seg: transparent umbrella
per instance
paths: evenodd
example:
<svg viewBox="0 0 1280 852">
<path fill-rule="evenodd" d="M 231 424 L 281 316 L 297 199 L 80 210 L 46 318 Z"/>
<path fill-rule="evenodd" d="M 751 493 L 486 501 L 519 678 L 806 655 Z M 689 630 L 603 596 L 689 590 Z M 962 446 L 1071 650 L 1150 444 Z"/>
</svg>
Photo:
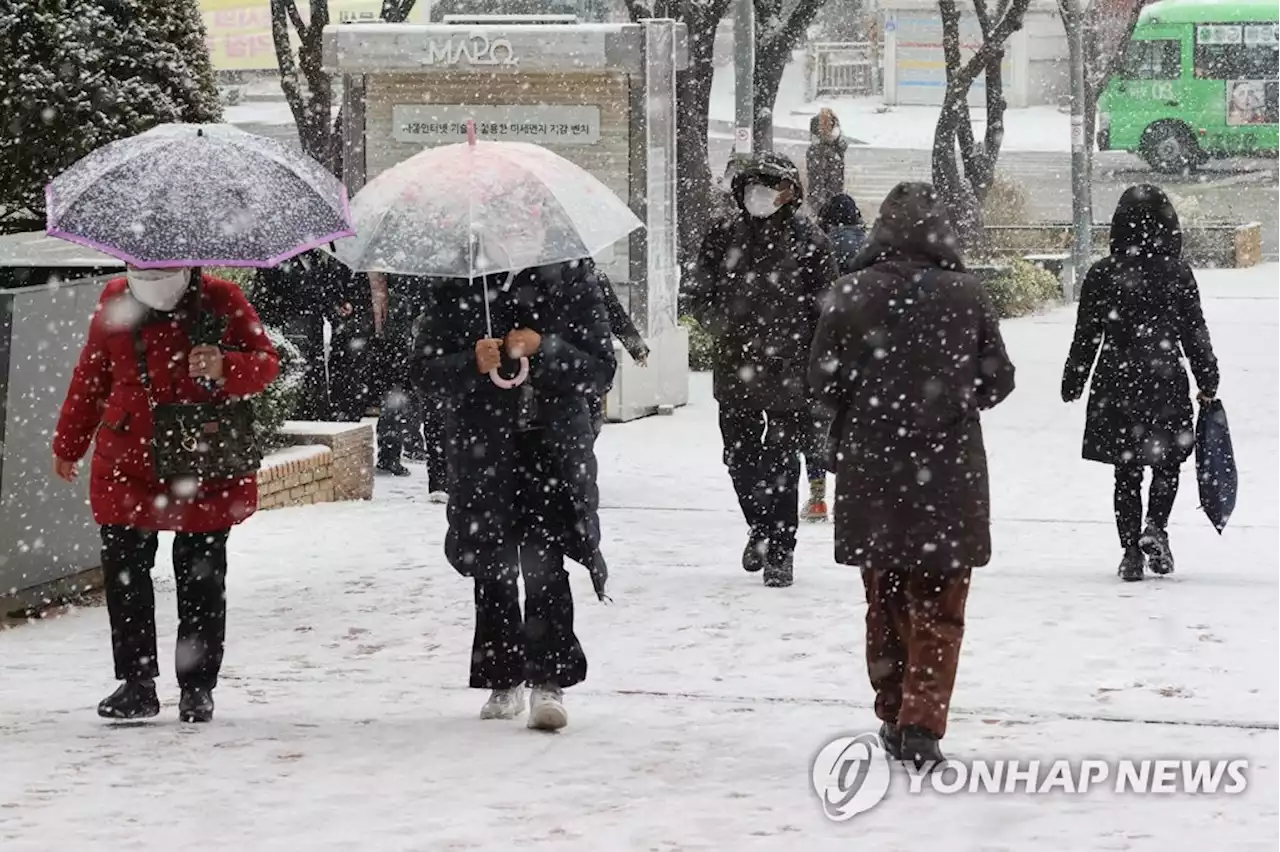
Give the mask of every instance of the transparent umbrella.
<svg viewBox="0 0 1280 852">
<path fill-rule="evenodd" d="M 468 123 L 468 142 L 428 149 L 380 174 L 353 198 L 351 206 L 356 236 L 336 242 L 336 256 L 355 271 L 471 279 L 481 275 L 508 272 L 591 257 L 644 225 L 627 205 L 592 174 L 545 148 L 527 143 L 476 141 L 473 121 Z M 512 385 L 493 373 L 490 378 L 504 387 L 519 384 L 527 373 L 527 359 L 521 359 L 521 372 Z M 486 299 L 486 321 L 493 335 Z"/>
<path fill-rule="evenodd" d="M 143 268 L 180 265 L 273 266 L 295 255 L 352 234 L 345 187 L 317 161 L 278 142 L 225 125 L 167 124 L 97 149 L 68 168 L 46 187 L 48 234 L 93 248 Z"/>
</svg>

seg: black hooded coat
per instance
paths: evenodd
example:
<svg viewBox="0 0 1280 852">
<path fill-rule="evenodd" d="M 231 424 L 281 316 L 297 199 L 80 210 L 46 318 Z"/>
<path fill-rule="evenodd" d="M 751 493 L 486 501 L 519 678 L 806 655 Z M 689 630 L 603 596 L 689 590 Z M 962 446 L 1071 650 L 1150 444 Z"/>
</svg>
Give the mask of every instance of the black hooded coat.
<svg viewBox="0 0 1280 852">
<path fill-rule="evenodd" d="M 505 273 L 474 280 L 451 279 L 430 288 L 411 366 L 413 380 L 428 394 L 444 397 L 449 489 L 446 558 L 464 577 L 500 568 L 488 559 L 505 543 L 517 543 L 532 528 L 573 560 L 589 568 L 597 594 L 603 596 L 606 577 L 603 561 L 593 558 L 600 541 L 596 458 L 588 396 L 607 394 L 617 369 L 607 313 L 592 262 L 585 260 L 522 271 L 509 281 Z M 488 291 L 495 339 L 517 328 L 529 328 L 542 335 L 539 350 L 531 357 L 528 383 L 515 389 L 502 390 L 476 368 L 475 342 L 487 336 L 483 298 Z M 518 365 L 504 357 L 503 375 L 512 375 Z"/>
<path fill-rule="evenodd" d="M 1077 400 L 1090 383 L 1082 457 L 1111 465 L 1177 466 L 1190 457 L 1194 444 L 1191 396 L 1185 361 L 1189 361 L 1201 393 L 1216 396 L 1219 375 L 1194 275 L 1182 256 L 1182 236 L 1176 212 L 1165 194 L 1156 186 L 1131 186 L 1119 201 L 1111 225 L 1111 254 L 1093 265 L 1083 282 L 1074 337 L 1062 379 L 1063 401 Z"/>
<path fill-rule="evenodd" d="M 768 153 L 755 159 L 733 178 L 732 188 L 737 210 L 715 224 L 702 243 L 698 259 L 685 288 L 693 315 L 714 338 L 714 394 L 721 405 L 758 410 L 803 410 L 811 405 L 806 376 L 810 348 L 824 295 L 838 274 L 826 234 L 798 213 L 803 194 L 798 171 L 788 158 Z M 743 209 L 744 192 L 751 182 L 776 187 L 786 180 L 795 188 L 792 200 L 767 219 L 749 216 Z"/>
</svg>

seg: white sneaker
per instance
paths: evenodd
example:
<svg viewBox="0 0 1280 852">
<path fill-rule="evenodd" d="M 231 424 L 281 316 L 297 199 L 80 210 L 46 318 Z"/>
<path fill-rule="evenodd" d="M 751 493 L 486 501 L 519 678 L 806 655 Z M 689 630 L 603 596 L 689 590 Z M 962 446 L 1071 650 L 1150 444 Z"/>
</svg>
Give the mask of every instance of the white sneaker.
<svg viewBox="0 0 1280 852">
<path fill-rule="evenodd" d="M 448 496 L 447 492 L 441 491 L 434 491 L 429 493 L 428 498 L 428 502 L 436 504 L 444 504 L 448 502 Z"/>
<path fill-rule="evenodd" d="M 528 728 L 549 731 L 559 730 L 567 725 L 567 712 L 564 706 L 562 689 L 555 686 L 532 687 Z"/>
<path fill-rule="evenodd" d="M 506 689 L 494 689 L 482 708 L 480 716 L 482 720 L 500 719 L 504 720 L 516 718 L 524 712 L 524 689 L 522 685 Z"/>
</svg>

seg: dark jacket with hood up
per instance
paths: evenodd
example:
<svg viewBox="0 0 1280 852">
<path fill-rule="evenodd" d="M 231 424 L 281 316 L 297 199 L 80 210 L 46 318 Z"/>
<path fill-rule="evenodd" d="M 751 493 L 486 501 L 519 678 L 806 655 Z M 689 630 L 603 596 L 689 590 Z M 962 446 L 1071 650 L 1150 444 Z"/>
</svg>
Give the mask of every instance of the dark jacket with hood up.
<svg viewBox="0 0 1280 852">
<path fill-rule="evenodd" d="M 1124 193 L 1112 218 L 1110 255 L 1093 265 L 1083 282 L 1074 338 L 1061 381 L 1064 402 L 1079 399 L 1093 372 L 1083 444 L 1083 458 L 1113 465 L 1178 466 L 1190 456 L 1194 442 L 1191 397 L 1185 361 L 1189 361 L 1200 391 L 1211 398 L 1217 394 L 1219 375 L 1194 275 L 1182 256 L 1182 237 L 1176 212 L 1165 194 L 1155 186 L 1133 186 Z"/>
<path fill-rule="evenodd" d="M 469 576 L 502 568 L 495 555 L 534 525 L 571 559 L 590 568 L 597 595 L 604 594 L 604 564 L 592 557 L 599 544 L 597 470 L 588 395 L 603 396 L 611 386 L 616 366 L 607 313 L 592 263 L 586 260 L 521 271 L 511 279 L 504 273 L 476 280 L 452 279 L 431 287 L 411 366 L 412 378 L 426 393 L 444 397 L 450 487 L 446 557 L 459 573 Z M 530 359 L 530 374 L 525 386 L 502 390 L 475 366 L 475 342 L 487 336 L 483 300 L 488 290 L 494 337 L 503 338 L 514 328 L 529 328 L 541 334 L 540 348 Z M 504 357 L 503 375 L 512 375 L 518 365 Z"/>
<path fill-rule="evenodd" d="M 964 271 L 954 232 L 931 185 L 905 182 L 890 192 L 852 275 L 841 278 L 818 327 L 809 374 L 815 392 L 836 414 L 833 438 L 836 459 L 835 555 L 838 562 L 877 570 L 922 568 L 943 571 L 984 566 L 991 557 L 987 465 L 979 413 L 1000 403 L 1014 388 L 1014 369 L 1005 351 L 994 307 L 980 282 Z M 869 353 L 862 376 L 858 369 L 864 352 Z"/>
<path fill-rule="evenodd" d="M 838 273 L 823 231 L 797 213 L 803 200 L 798 171 L 788 158 L 768 153 L 757 158 L 733 179 L 732 188 L 738 210 L 716 223 L 702 243 L 698 260 L 685 290 L 693 314 L 714 339 L 714 393 L 721 406 L 763 410 L 803 410 L 810 406 L 806 375 L 810 346 L 817 325 L 821 300 Z M 784 179 L 795 187 L 795 197 L 767 219 L 752 217 L 742 208 L 745 189 L 753 181 L 776 187 Z"/>
<path fill-rule="evenodd" d="M 866 228 L 863 218 L 855 200 L 847 194 L 841 193 L 835 196 L 820 210 L 818 224 L 828 236 L 841 276 L 854 271 L 854 262 L 866 241 Z"/>
</svg>

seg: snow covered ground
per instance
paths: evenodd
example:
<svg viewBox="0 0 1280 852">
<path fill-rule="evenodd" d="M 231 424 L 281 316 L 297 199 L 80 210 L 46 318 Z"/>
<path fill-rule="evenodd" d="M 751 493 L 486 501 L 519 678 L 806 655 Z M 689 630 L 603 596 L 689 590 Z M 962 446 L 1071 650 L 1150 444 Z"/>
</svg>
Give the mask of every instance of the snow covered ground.
<svg viewBox="0 0 1280 852">
<path fill-rule="evenodd" d="M 590 679 L 567 695 L 571 727 L 557 736 L 475 718 L 484 695 L 464 688 L 470 647 L 471 590 L 441 558 L 444 510 L 425 501 L 425 477 L 380 483 L 376 501 L 276 511 L 257 516 L 231 538 L 230 642 L 215 724 L 197 728 L 177 724 L 172 676 L 173 582 L 167 562 L 158 569 L 165 711 L 156 723 L 113 728 L 94 717 L 93 704 L 111 688 L 106 612 L 94 607 L 0 633 L 0 850 L 7 852 L 146 852 L 185 848 L 263 852 L 502 850 L 877 850 L 1275 850 L 1277 841 L 1278 447 L 1277 266 L 1200 274 L 1242 472 L 1239 509 L 1221 539 L 1198 513 L 1190 467 L 1171 526 L 1179 573 L 1127 586 L 1116 580 L 1117 545 L 1110 519 L 1110 470 L 1078 460 L 1083 407 L 1061 405 L 1057 386 L 1073 319 L 1069 309 L 1004 324 L 1020 387 L 985 423 L 992 470 L 996 560 L 976 573 L 948 747 L 953 757 L 1086 758 L 1249 757 L 1251 786 L 1243 796 L 909 796 L 899 774 L 885 803 L 845 824 L 826 822 L 810 789 L 809 761 L 826 740 L 875 728 L 864 668 L 861 590 L 856 572 L 832 563 L 829 527 L 803 528 L 794 588 L 770 591 L 737 566 L 744 533 L 723 468 L 707 376 L 693 377 L 691 405 L 672 416 L 607 427 L 598 445 L 613 605 L 595 602 L 584 570 L 573 570 L 580 630 L 591 661 Z"/>
<path fill-rule="evenodd" d="M 882 97 L 860 98 L 824 98 L 811 102 L 806 100 L 802 55 L 798 52 L 794 61 L 785 68 L 775 105 L 775 129 L 808 132 L 810 119 L 824 106 L 832 108 L 839 117 L 844 134 L 850 141 L 875 147 L 907 149 L 931 149 L 939 112 L 937 107 L 911 106 L 885 107 Z M 1003 149 L 1008 151 L 1070 152 L 1070 117 L 1053 107 L 1037 106 L 1006 110 Z M 717 68 L 713 81 L 709 116 L 713 123 L 733 123 L 735 85 L 732 65 Z M 972 112 L 976 133 L 982 134 L 986 109 L 974 108 Z M 728 138 L 733 135 L 722 130 L 712 132 Z"/>
</svg>

